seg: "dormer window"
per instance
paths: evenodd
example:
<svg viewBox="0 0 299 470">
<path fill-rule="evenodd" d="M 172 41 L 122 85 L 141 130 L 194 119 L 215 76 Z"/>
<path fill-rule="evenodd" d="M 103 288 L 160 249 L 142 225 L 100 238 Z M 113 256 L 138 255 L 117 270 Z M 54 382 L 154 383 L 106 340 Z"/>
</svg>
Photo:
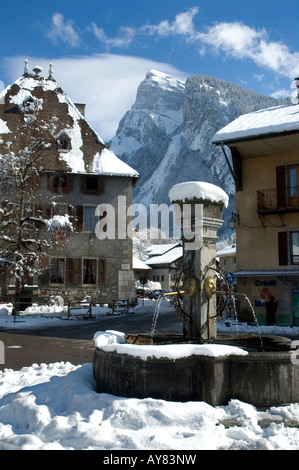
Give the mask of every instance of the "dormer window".
<svg viewBox="0 0 299 470">
<path fill-rule="evenodd" d="M 60 152 L 67 152 L 71 150 L 71 140 L 69 136 L 64 132 L 60 134 L 59 134 L 56 141 L 58 150 Z"/>
<path fill-rule="evenodd" d="M 42 104 L 43 100 L 41 99 L 34 98 L 34 97 L 30 95 L 25 98 L 23 102 L 19 107 L 22 113 L 27 117 L 35 117 L 36 111 L 40 110 L 42 108 Z"/>
</svg>

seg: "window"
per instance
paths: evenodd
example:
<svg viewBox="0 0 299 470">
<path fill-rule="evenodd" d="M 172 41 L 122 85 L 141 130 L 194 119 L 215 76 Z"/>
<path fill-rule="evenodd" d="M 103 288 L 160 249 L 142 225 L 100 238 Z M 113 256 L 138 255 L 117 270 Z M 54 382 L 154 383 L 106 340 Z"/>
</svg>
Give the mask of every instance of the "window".
<svg viewBox="0 0 299 470">
<path fill-rule="evenodd" d="M 96 206 L 84 206 L 84 216 L 83 221 L 84 227 L 84 231 L 90 231 L 94 232 L 95 230 L 96 225 L 98 221 L 98 217 L 95 214 Z"/>
<path fill-rule="evenodd" d="M 298 190 L 299 174 L 299 165 L 293 165 L 288 167 L 288 192 L 289 206 L 296 207 L 299 205 L 299 194 Z"/>
<path fill-rule="evenodd" d="M 97 175 L 85 175 L 81 177 L 81 189 L 84 194 L 100 194 L 104 192 L 104 182 L 103 178 Z"/>
<path fill-rule="evenodd" d="M 293 207 L 299 207 L 299 165 L 293 164 L 291 165 L 289 164 L 276 167 L 276 178 L 277 200 L 277 208 Z"/>
<path fill-rule="evenodd" d="M 299 264 L 299 231 L 290 231 L 288 232 L 282 232 L 278 233 L 278 241 L 279 261 L 279 265 L 295 265 Z"/>
<path fill-rule="evenodd" d="M 68 193 L 72 191 L 73 174 L 59 173 L 53 173 L 55 174 L 48 173 L 48 190 L 55 193 Z"/>
<path fill-rule="evenodd" d="M 54 176 L 52 182 L 54 191 L 64 190 L 66 187 L 67 182 L 66 175 L 62 174 L 58 174 Z"/>
<path fill-rule="evenodd" d="M 71 140 L 69 136 L 64 132 L 63 132 L 59 134 L 56 140 L 57 148 L 59 152 L 69 152 L 71 149 Z"/>
<path fill-rule="evenodd" d="M 65 263 L 64 259 L 57 258 L 53 258 L 51 261 L 50 280 L 51 283 L 62 284 L 64 284 L 65 280 Z"/>
<path fill-rule="evenodd" d="M 43 100 L 41 99 L 34 98 L 31 96 L 27 96 L 21 105 L 19 105 L 20 110 L 24 113 L 25 117 L 35 117 L 36 111 L 38 111 L 43 108 L 42 107 Z"/>
<path fill-rule="evenodd" d="M 97 270 L 97 261 L 94 259 L 84 259 L 83 262 L 83 284 L 96 284 L 97 278 L 97 274 L 96 276 Z"/>
<path fill-rule="evenodd" d="M 56 203 L 58 204 L 54 204 L 50 207 L 52 207 L 51 214 L 52 212 L 52 216 L 58 215 L 63 216 L 67 214 L 68 214 L 68 205 L 64 203 Z"/>
<path fill-rule="evenodd" d="M 291 254 L 291 264 L 299 264 L 299 232 L 290 232 L 290 238 L 291 244 L 290 242 Z"/>
</svg>

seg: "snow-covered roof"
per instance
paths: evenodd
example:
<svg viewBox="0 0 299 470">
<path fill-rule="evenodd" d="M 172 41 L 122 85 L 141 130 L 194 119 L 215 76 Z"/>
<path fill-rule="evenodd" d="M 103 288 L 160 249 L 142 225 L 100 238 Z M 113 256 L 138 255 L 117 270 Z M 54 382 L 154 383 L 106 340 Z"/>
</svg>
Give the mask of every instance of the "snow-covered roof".
<svg viewBox="0 0 299 470">
<path fill-rule="evenodd" d="M 205 182 L 191 181 L 178 184 L 172 187 L 169 192 L 169 197 L 171 202 L 180 201 L 184 202 L 191 201 L 195 199 L 201 200 L 207 200 L 213 202 L 222 203 L 226 208 L 228 205 L 229 199 L 228 195 L 224 191 L 224 190 L 215 185 Z"/>
<path fill-rule="evenodd" d="M 223 256 L 235 255 L 236 253 L 236 247 L 237 246 L 233 245 L 222 249 L 216 252 L 216 257 Z"/>
<path fill-rule="evenodd" d="M 177 243 L 170 243 L 172 244 L 167 244 L 153 245 L 145 250 L 149 256 L 154 256 L 161 255 L 178 246 L 179 245 L 181 244 Z"/>
<path fill-rule="evenodd" d="M 117 157 L 113 152 L 106 148 L 102 150 L 102 151 L 95 155 L 93 165 L 93 171 L 98 174 L 112 176 L 126 176 L 135 178 L 139 177 L 138 171 L 136 171 Z"/>
<path fill-rule="evenodd" d="M 159 256 L 156 256 L 151 258 L 146 261 L 147 264 L 150 265 L 170 264 L 177 260 L 183 256 L 183 249 L 181 246 L 174 248 Z"/>
<path fill-rule="evenodd" d="M 69 172 L 76 173 L 96 173 L 101 175 L 116 176 L 121 176 L 138 178 L 139 174 L 132 168 L 117 157 L 113 152 L 106 148 L 104 142 L 80 112 L 75 104 L 69 99 L 54 78 L 45 78 L 28 74 L 24 74 L 13 83 L 0 93 L 0 103 L 4 103 L 7 98 L 10 104 L 18 106 L 24 113 L 24 119 L 26 119 L 26 109 L 25 104 L 28 103 L 28 106 L 33 106 L 35 112 L 42 111 L 44 105 L 46 110 L 45 102 L 48 92 L 57 94 L 58 107 L 60 103 L 67 106 L 67 113 L 72 119 L 72 125 L 68 121 L 63 124 L 55 114 L 55 107 L 51 108 L 49 117 L 52 121 L 53 131 L 56 138 L 62 133 L 66 134 L 70 142 L 70 146 L 59 153 L 59 160 L 66 163 Z M 11 133 L 9 119 L 9 114 L 3 113 L 0 120 L 0 134 L 6 134 Z M 94 154 L 92 154 L 91 146 L 88 150 L 86 144 L 88 139 L 93 141 L 94 145 Z"/>
<path fill-rule="evenodd" d="M 149 266 L 143 261 L 135 257 L 133 257 L 133 269 L 140 270 L 149 270 L 152 268 Z"/>
<path fill-rule="evenodd" d="M 281 133 L 299 131 L 299 105 L 293 105 L 289 106 L 281 106 L 264 109 L 247 114 L 241 116 L 217 132 L 213 138 L 212 143 L 217 144 L 238 140 L 242 140 L 265 135 L 279 134 Z"/>
</svg>

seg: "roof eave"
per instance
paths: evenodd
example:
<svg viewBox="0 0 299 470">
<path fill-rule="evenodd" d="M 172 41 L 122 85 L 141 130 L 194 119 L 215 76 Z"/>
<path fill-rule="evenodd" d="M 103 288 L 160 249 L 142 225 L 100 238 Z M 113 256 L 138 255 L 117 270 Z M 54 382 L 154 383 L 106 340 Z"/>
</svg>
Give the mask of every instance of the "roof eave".
<svg viewBox="0 0 299 470">
<path fill-rule="evenodd" d="M 250 135 L 242 137 L 237 137 L 233 139 L 225 139 L 213 140 L 212 143 L 217 146 L 223 145 L 232 146 L 237 144 L 240 143 L 259 140 L 264 139 L 285 136 L 290 135 L 299 134 L 299 129 L 295 130 L 279 132 L 267 133 L 263 133 L 256 135 Z"/>
</svg>

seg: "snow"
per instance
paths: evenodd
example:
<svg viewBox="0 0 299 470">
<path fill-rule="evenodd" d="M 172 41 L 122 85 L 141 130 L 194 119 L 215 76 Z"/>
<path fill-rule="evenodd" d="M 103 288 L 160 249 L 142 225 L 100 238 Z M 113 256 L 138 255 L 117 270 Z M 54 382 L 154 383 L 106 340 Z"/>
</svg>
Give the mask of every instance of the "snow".
<svg viewBox="0 0 299 470">
<path fill-rule="evenodd" d="M 226 450 L 230 449 L 241 450 L 275 449 L 298 450 L 299 429 L 285 426 L 284 422 L 299 421 L 299 404 L 274 408 L 266 412 L 258 412 L 255 407 L 233 399 L 227 406 L 213 407 L 203 402 L 177 403 L 151 399 L 128 399 L 96 393 L 91 363 L 73 367 L 70 363 L 55 363 L 53 364 L 34 364 L 19 371 L 8 370 L 0 374 L 1 391 L 0 406 L 0 448 L 4 450 L 57 450 L 61 449 L 94 450 L 146 450 Z"/>
<path fill-rule="evenodd" d="M 6 122 L 1 119 L 0 120 L 0 134 L 9 133 L 11 132 L 8 127 Z"/>
<path fill-rule="evenodd" d="M 200 450 L 299 450 L 299 403 L 287 406 L 273 407 L 260 412 L 252 405 L 233 399 L 225 406 L 213 407 L 204 402 L 173 402 L 149 398 L 141 399 L 118 397 L 109 394 L 96 392 L 92 364 L 88 363 L 76 366 L 67 361 L 47 364 L 33 364 L 20 370 L 4 369 L 0 372 L 0 450 L 7 450 L 149 450 L 183 450 L 189 452 Z M 95 334 L 95 341 L 102 343 L 102 347 L 125 347 L 123 334 L 112 330 Z M 230 332 L 243 329 L 255 333 L 255 327 L 231 322 L 229 327 L 222 323 L 218 324 L 219 330 Z M 28 326 L 33 315 L 39 327 L 50 321 L 55 325 L 58 319 L 34 315 L 27 313 L 21 316 Z M 299 334 L 299 328 L 263 327 L 268 329 L 268 334 L 288 334 L 288 330 L 293 330 L 293 335 Z M 155 301 L 150 300 L 140 304 L 136 309 L 152 311 L 155 307 Z M 0 313 L 0 324 L 1 330 L 9 317 L 3 313 L 8 310 L 4 306 Z M 104 314 L 105 307 L 97 307 L 96 312 Z M 166 301 L 162 308 L 170 308 L 171 303 Z M 50 306 L 43 306 L 51 316 Z M 274 333 L 268 328 L 276 328 Z"/>
<path fill-rule="evenodd" d="M 146 262 L 151 266 L 154 265 L 159 265 L 168 264 L 172 263 L 177 260 L 183 256 L 183 248 L 181 247 L 175 247 L 164 253 L 160 255 L 149 258 Z"/>
<path fill-rule="evenodd" d="M 60 215 L 56 215 L 49 219 L 46 224 L 49 231 L 54 231 L 58 229 L 68 229 L 73 230 L 73 227 L 69 219 L 69 215 L 65 214 L 64 216 Z"/>
<path fill-rule="evenodd" d="M 199 199 L 208 200 L 212 202 L 217 202 L 222 203 L 226 207 L 228 206 L 229 198 L 227 194 L 219 187 L 207 182 L 190 181 L 190 182 L 181 183 L 174 186 L 170 189 L 169 193 L 169 197 L 172 202 L 176 201 L 180 201 L 185 202 L 190 201 L 194 199 Z"/>
<path fill-rule="evenodd" d="M 133 269 L 138 270 L 151 270 L 151 267 L 149 266 L 143 261 L 135 257 L 133 257 Z"/>
<path fill-rule="evenodd" d="M 212 143 L 219 143 L 231 141 L 244 138 L 248 138 L 260 135 L 274 134 L 279 133 L 293 131 L 299 131 L 299 105 L 294 105 L 290 106 L 284 106 L 274 107 L 257 111 L 247 114 L 241 116 L 217 132 L 213 138 Z"/>
<path fill-rule="evenodd" d="M 234 244 L 235 245 L 228 246 L 216 252 L 216 256 L 222 256 L 235 255 L 236 253 L 236 245 Z"/>
<path fill-rule="evenodd" d="M 166 358 L 172 361 L 183 358 L 195 355 L 218 357 L 233 355 L 247 355 L 247 352 L 237 347 L 222 345 L 202 345 L 180 344 L 179 346 L 175 344 L 171 345 L 142 345 L 140 346 L 126 343 L 124 337 L 124 333 L 116 332 L 110 332 L 97 332 L 94 337 L 95 346 L 100 349 L 106 352 L 117 352 L 117 354 L 125 354 L 135 358 L 139 358 L 145 361 L 150 358 L 155 358 L 157 359 Z"/>
<path fill-rule="evenodd" d="M 103 175 L 116 176 L 120 176 L 139 177 L 139 174 L 132 168 L 128 165 L 122 161 L 111 151 L 107 149 L 103 149 L 103 150 L 95 155 L 93 163 L 93 172 Z"/>
<path fill-rule="evenodd" d="M 161 88 L 165 90 L 171 91 L 177 89 L 181 89 L 183 90 L 185 86 L 185 82 L 181 80 L 179 80 L 169 75 L 159 71 L 153 69 L 148 72 L 145 79 L 155 83 Z"/>
</svg>

